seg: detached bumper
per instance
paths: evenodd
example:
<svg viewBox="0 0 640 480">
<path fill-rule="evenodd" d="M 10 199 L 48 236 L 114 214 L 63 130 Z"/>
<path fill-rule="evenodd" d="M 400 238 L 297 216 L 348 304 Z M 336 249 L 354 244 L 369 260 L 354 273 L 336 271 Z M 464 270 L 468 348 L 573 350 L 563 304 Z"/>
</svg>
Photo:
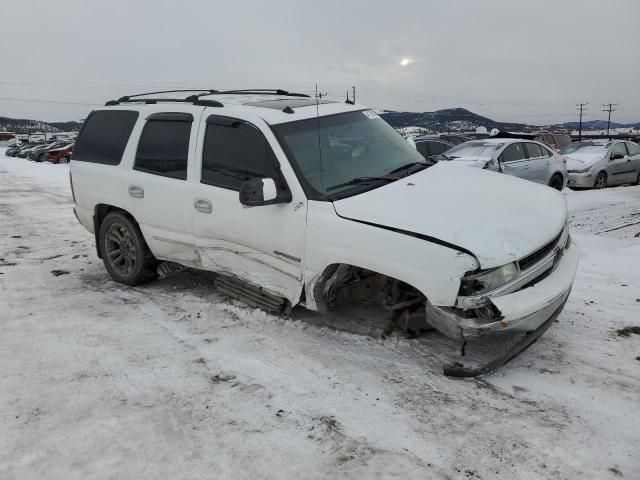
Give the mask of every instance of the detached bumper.
<svg viewBox="0 0 640 480">
<path fill-rule="evenodd" d="M 585 173 L 569 173 L 567 187 L 587 188 L 593 188 L 595 181 L 595 177 L 590 171 Z"/>
<path fill-rule="evenodd" d="M 567 299 L 571 290 L 578 264 L 579 250 L 576 244 L 571 242 L 569 248 L 565 249 L 554 270 L 543 279 L 534 285 L 510 294 L 490 298 L 491 302 L 500 313 L 492 318 L 476 318 L 467 316 L 464 312 L 455 308 L 439 307 L 427 303 L 427 319 L 431 325 L 445 335 L 456 338 L 476 337 L 487 334 L 507 332 L 513 333 L 534 331 L 554 315 L 558 315 Z"/>
</svg>

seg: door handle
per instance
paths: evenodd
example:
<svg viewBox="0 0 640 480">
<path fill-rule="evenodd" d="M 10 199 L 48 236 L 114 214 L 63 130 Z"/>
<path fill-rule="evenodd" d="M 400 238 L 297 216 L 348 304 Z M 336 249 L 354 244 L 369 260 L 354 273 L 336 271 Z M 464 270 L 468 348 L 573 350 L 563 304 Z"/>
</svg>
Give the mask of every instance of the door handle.
<svg viewBox="0 0 640 480">
<path fill-rule="evenodd" d="M 212 213 L 212 204 L 209 200 L 205 199 L 195 199 L 194 202 L 194 208 L 198 211 L 202 213 L 206 213 L 208 214 Z"/>
<path fill-rule="evenodd" d="M 128 188 L 128 192 L 130 197 L 137 198 L 144 198 L 144 191 L 143 187 L 134 185 L 130 185 Z"/>
</svg>

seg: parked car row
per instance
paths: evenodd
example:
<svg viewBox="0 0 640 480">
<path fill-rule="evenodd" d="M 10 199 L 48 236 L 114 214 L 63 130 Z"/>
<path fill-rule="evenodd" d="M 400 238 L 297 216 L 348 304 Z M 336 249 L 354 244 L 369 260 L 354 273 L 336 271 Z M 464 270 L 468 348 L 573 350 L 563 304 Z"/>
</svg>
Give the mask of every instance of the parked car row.
<svg viewBox="0 0 640 480">
<path fill-rule="evenodd" d="M 603 188 L 607 186 L 629 183 L 640 184 L 640 145 L 627 141 L 600 140 L 571 143 L 567 135 L 549 134 L 544 133 L 530 137 L 540 140 L 526 140 L 514 136 L 467 141 L 454 145 L 446 141 L 444 136 L 424 136 L 413 139 L 417 149 L 425 158 L 433 162 L 450 161 L 457 165 L 470 166 L 499 172 L 540 183 L 561 191 L 566 186 L 573 188 Z M 559 151 L 553 147 L 563 146 Z"/>
<path fill-rule="evenodd" d="M 5 151 L 5 156 L 13 157 L 24 158 L 38 162 L 47 161 L 54 163 L 68 163 L 71 157 L 74 143 L 67 141 L 41 142 L 24 143 L 10 147 Z"/>
</svg>

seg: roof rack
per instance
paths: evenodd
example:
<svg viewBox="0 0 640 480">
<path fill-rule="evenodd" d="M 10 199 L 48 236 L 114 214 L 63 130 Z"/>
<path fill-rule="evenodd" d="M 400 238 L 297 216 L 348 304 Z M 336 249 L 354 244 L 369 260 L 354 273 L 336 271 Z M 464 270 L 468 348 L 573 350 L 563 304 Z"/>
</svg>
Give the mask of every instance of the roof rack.
<svg viewBox="0 0 640 480">
<path fill-rule="evenodd" d="M 228 94 L 249 95 L 253 94 L 274 95 L 301 97 L 310 98 L 310 95 L 305 94 L 301 93 L 289 92 L 285 90 L 281 89 L 234 89 L 236 90 L 216 91 L 211 94 Z"/>
<path fill-rule="evenodd" d="M 227 94 L 240 95 L 250 95 L 254 94 L 271 95 L 276 95 L 311 98 L 308 94 L 288 92 L 282 89 L 243 89 L 220 91 L 212 89 L 181 89 L 177 90 L 171 90 L 159 91 L 123 96 L 116 100 L 111 100 L 105 103 L 105 106 L 112 106 L 124 103 L 130 103 L 143 102 L 146 104 L 155 104 L 159 102 L 192 103 L 195 105 L 217 107 L 223 107 L 222 103 L 215 100 L 201 99 L 202 96 Z M 201 92 L 189 96 L 183 99 L 147 98 L 139 98 L 144 96 L 171 93 L 186 93 L 189 92 Z"/>
</svg>

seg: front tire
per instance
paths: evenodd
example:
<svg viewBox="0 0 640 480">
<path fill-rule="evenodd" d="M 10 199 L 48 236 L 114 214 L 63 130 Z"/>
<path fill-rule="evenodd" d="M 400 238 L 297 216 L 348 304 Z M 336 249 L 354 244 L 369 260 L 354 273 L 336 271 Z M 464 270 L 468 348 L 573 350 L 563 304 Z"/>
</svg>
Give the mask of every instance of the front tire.
<svg viewBox="0 0 640 480">
<path fill-rule="evenodd" d="M 157 278 L 156 266 L 157 262 L 147 245 L 137 225 L 122 212 L 115 211 L 107 214 L 100 226 L 99 237 L 100 250 L 105 267 L 113 279 L 117 282 L 132 286 L 141 284 Z"/>
<path fill-rule="evenodd" d="M 548 186 L 556 190 L 561 191 L 563 188 L 563 180 L 562 176 L 558 174 L 553 174 L 549 182 Z"/>
<path fill-rule="evenodd" d="M 639 171 L 635 181 L 634 185 L 640 185 L 640 171 Z"/>
<path fill-rule="evenodd" d="M 606 188 L 607 184 L 607 174 L 604 172 L 600 172 L 596 177 L 596 178 L 594 182 L 594 188 L 597 189 L 601 189 Z"/>
</svg>

